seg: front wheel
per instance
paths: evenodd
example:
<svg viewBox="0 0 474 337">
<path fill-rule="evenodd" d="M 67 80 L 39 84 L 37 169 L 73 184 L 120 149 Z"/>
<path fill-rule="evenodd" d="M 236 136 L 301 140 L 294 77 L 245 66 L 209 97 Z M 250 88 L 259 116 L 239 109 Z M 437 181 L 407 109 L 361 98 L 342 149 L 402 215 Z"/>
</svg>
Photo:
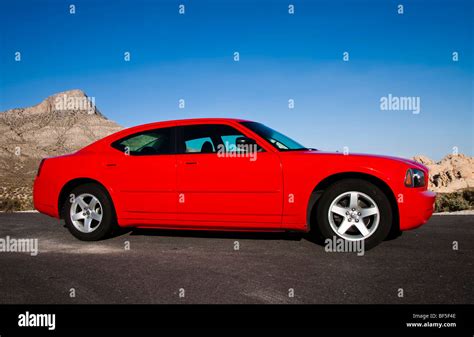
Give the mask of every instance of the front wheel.
<svg viewBox="0 0 474 337">
<path fill-rule="evenodd" d="M 84 241 L 94 241 L 102 239 L 110 235 L 114 227 L 115 219 L 113 207 L 108 195 L 102 187 L 96 184 L 89 183 L 77 187 L 73 189 L 64 204 L 62 211 L 62 215 L 70 232 L 77 238 Z"/>
<path fill-rule="evenodd" d="M 356 179 L 345 179 L 337 182 L 327 188 L 317 206 L 317 220 L 318 228 L 324 238 L 328 239 L 339 238 L 350 242 L 364 241 L 364 245 L 365 249 L 373 248 L 386 238 L 390 231 L 392 224 L 392 211 L 390 203 L 387 197 L 383 191 L 375 185 L 367 181 Z"/>
</svg>

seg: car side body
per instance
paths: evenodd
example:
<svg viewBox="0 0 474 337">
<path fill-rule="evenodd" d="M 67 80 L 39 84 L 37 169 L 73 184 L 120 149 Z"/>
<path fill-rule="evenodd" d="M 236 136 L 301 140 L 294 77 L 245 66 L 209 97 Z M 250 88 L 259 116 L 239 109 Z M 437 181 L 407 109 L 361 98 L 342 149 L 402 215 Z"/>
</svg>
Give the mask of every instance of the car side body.
<svg viewBox="0 0 474 337">
<path fill-rule="evenodd" d="M 87 183 L 94 183 L 102 186 L 109 196 L 114 209 L 117 224 L 121 227 L 250 231 L 295 231 L 308 232 L 311 228 L 311 217 L 320 197 L 329 186 L 342 179 L 358 179 L 370 182 L 384 192 L 392 208 L 393 229 L 404 230 L 415 228 L 425 223 L 433 213 L 435 194 L 427 190 L 427 183 L 420 187 L 407 187 L 405 181 L 408 169 L 422 170 L 428 182 L 428 171 L 425 166 L 410 160 L 384 156 L 325 152 L 316 150 L 280 151 L 259 135 L 243 125 L 242 120 L 212 118 L 158 122 L 125 129 L 102 139 L 72 154 L 44 159 L 34 183 L 34 205 L 38 211 L 56 218 L 61 218 L 61 209 L 75 187 Z M 178 153 L 174 151 L 168 154 L 134 156 L 125 154 L 113 146 L 117 141 L 142 132 L 164 128 L 173 129 L 195 125 L 229 126 L 255 141 L 261 149 L 255 160 L 244 157 L 223 157 L 213 153 Z"/>
</svg>

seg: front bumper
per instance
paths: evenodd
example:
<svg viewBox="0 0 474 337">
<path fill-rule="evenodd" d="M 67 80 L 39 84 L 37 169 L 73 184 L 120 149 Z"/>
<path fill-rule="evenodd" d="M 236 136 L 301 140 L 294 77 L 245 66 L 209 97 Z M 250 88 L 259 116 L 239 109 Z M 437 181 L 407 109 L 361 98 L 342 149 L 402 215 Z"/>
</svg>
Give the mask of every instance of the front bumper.
<svg viewBox="0 0 474 337">
<path fill-rule="evenodd" d="M 427 222 L 433 213 L 435 205 L 436 193 L 429 191 L 417 191 L 415 190 L 407 196 L 407 200 L 403 202 L 404 206 L 400 208 L 400 230 L 407 230 L 419 227 L 420 226 Z"/>
</svg>

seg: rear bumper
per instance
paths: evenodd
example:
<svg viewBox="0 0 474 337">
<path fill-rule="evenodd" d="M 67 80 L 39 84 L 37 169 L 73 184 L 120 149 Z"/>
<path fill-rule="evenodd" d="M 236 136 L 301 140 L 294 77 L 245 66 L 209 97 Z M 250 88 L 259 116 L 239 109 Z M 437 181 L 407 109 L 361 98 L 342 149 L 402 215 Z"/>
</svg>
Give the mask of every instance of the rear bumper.
<svg viewBox="0 0 474 337">
<path fill-rule="evenodd" d="M 56 218 L 60 217 L 58 214 L 57 199 L 53 196 L 55 196 L 54 189 L 52 185 L 47 183 L 44 179 L 37 177 L 34 182 L 33 189 L 33 198 L 34 208 L 40 212 Z"/>
<path fill-rule="evenodd" d="M 414 193 L 411 193 L 407 198 L 404 203 L 405 207 L 400 207 L 400 230 L 407 230 L 411 229 L 416 228 L 426 223 L 434 212 L 435 201 L 436 197 L 436 193 L 429 191 L 421 191 L 423 192 L 414 191 Z"/>
</svg>

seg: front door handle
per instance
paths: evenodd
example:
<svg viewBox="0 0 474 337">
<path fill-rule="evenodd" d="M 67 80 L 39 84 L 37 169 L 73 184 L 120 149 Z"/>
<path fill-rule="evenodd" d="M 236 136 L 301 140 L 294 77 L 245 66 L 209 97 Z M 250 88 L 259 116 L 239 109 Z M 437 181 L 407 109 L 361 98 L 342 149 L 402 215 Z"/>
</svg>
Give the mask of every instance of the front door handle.
<svg viewBox="0 0 474 337">
<path fill-rule="evenodd" d="M 188 165 L 195 165 L 198 163 L 195 161 L 186 161 L 185 164 Z"/>
</svg>

